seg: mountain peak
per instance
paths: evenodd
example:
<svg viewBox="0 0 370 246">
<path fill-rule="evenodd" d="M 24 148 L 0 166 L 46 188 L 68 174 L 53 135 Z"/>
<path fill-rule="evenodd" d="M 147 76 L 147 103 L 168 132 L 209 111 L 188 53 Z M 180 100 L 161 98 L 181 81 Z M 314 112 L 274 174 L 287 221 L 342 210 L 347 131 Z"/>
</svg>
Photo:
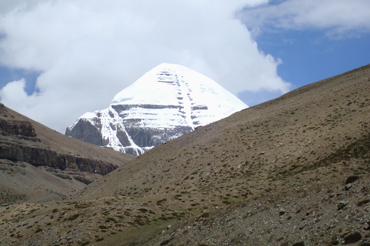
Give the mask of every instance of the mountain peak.
<svg viewBox="0 0 370 246">
<path fill-rule="evenodd" d="M 139 154 L 152 147 L 177 137 L 193 130 L 198 126 L 203 126 L 226 117 L 235 112 L 248 107 L 243 102 L 209 78 L 195 71 L 180 65 L 163 63 L 146 73 L 131 85 L 115 95 L 108 109 L 85 114 L 74 124 L 68 128 L 65 134 L 85 141 L 124 152 Z"/>
</svg>

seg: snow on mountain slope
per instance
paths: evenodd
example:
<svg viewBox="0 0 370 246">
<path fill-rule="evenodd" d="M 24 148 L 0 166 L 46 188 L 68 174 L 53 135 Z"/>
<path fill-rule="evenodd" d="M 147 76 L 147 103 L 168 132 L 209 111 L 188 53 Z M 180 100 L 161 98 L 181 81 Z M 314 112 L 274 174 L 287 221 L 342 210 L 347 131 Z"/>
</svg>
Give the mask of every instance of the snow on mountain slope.
<svg viewBox="0 0 370 246">
<path fill-rule="evenodd" d="M 117 94 L 107 109 L 90 113 L 86 113 L 82 116 L 71 126 L 67 128 L 66 135 L 119 151 L 138 155 L 157 145 L 180 136 L 195 129 L 195 127 L 208 124 L 226 117 L 247 107 L 243 102 L 209 78 L 183 66 L 163 63 L 149 71 L 134 83 Z"/>
</svg>

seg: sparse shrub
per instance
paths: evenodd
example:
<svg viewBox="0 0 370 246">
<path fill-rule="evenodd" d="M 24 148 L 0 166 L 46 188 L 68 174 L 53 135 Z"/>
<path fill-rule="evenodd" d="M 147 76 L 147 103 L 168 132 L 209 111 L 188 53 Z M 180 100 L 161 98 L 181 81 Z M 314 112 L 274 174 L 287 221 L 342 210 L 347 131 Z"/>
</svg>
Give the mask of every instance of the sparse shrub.
<svg viewBox="0 0 370 246">
<path fill-rule="evenodd" d="M 295 243 L 291 246 L 304 246 L 304 242 L 296 242 L 298 243 Z"/>
<path fill-rule="evenodd" d="M 81 241 L 83 242 L 79 243 L 79 245 L 84 246 L 85 246 L 91 243 L 89 242 L 91 241 Z"/>
<path fill-rule="evenodd" d="M 96 240 L 96 242 L 99 242 L 104 240 L 104 238 L 102 237 L 98 237 Z"/>
<path fill-rule="evenodd" d="M 160 246 L 168 245 L 173 238 L 169 238 L 171 239 L 168 239 L 160 243 Z"/>
<path fill-rule="evenodd" d="M 134 222 L 138 225 L 142 226 L 146 224 L 145 223 L 138 219 L 135 219 Z"/>
<path fill-rule="evenodd" d="M 106 219 L 105 222 L 109 223 L 110 222 L 118 223 L 114 218 L 110 217 Z"/>
<path fill-rule="evenodd" d="M 370 202 L 370 200 L 368 199 L 361 201 L 356 205 L 358 206 L 362 206 Z"/>
<path fill-rule="evenodd" d="M 79 216 L 79 214 L 77 214 L 70 216 L 70 217 L 65 219 L 64 221 L 68 220 L 71 221 L 72 221 L 78 218 Z"/>
<path fill-rule="evenodd" d="M 89 204 L 85 203 L 77 203 L 76 205 L 75 203 L 75 208 L 85 208 L 89 207 Z"/>
<path fill-rule="evenodd" d="M 164 203 L 166 201 L 168 200 L 166 199 L 161 199 L 163 200 L 159 200 L 155 203 L 159 206 L 160 204 L 161 206 L 163 202 Z"/>
<path fill-rule="evenodd" d="M 168 220 L 166 216 L 165 215 L 160 215 L 162 216 L 158 218 L 161 220 Z"/>
<path fill-rule="evenodd" d="M 207 212 L 203 213 L 203 214 L 198 217 L 200 218 L 206 218 L 210 216 L 211 215 Z"/>
</svg>

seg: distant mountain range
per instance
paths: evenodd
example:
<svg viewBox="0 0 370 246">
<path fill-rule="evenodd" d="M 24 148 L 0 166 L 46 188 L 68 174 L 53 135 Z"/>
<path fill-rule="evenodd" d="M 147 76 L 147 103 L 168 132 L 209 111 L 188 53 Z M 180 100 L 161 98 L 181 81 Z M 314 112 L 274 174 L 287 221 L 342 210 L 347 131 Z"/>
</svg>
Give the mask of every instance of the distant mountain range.
<svg viewBox="0 0 370 246">
<path fill-rule="evenodd" d="M 66 129 L 66 135 L 87 142 L 126 153 L 138 155 L 153 147 L 192 131 L 197 127 L 206 125 L 226 117 L 247 107 L 243 102 L 209 78 L 184 66 L 163 63 L 149 71 L 134 83 L 117 94 L 107 109 L 84 114 L 72 125 Z"/>
</svg>

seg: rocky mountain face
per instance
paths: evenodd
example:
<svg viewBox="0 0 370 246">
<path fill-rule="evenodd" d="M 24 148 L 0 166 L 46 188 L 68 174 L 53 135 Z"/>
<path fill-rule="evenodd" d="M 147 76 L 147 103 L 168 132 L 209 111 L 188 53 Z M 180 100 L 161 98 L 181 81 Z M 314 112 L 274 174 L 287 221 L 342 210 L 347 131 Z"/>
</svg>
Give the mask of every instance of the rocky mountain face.
<svg viewBox="0 0 370 246">
<path fill-rule="evenodd" d="M 97 145 L 123 152 L 138 155 L 153 147 L 192 131 L 197 127 L 219 120 L 247 107 L 244 103 L 210 79 L 194 71 L 180 65 L 168 64 L 161 64 L 147 73 L 133 84 L 116 95 L 108 109 L 85 114 L 78 119 L 76 123 L 66 129 L 66 135 Z"/>
<path fill-rule="evenodd" d="M 370 244 L 370 95 L 370 65 L 297 89 L 276 99 L 241 111 L 219 121 L 197 128 L 191 132 L 148 151 L 77 192 L 68 200 L 59 202 L 16 204 L 6 207 L 0 207 L 0 242 L 6 245 L 208 245 L 309 245 L 357 245 L 366 246 Z"/>
<path fill-rule="evenodd" d="M 25 185 L 25 180 L 29 181 L 34 180 L 33 184 L 27 184 L 27 186 L 32 187 L 45 185 L 45 189 L 50 189 L 50 194 L 54 192 L 50 187 L 57 183 L 61 183 L 60 188 L 71 190 L 82 187 L 86 184 L 90 183 L 101 175 L 105 175 L 114 170 L 121 165 L 120 160 L 124 163 L 133 157 L 124 154 L 117 160 L 111 161 L 117 157 L 110 157 L 105 159 L 86 152 L 86 150 L 92 151 L 93 149 L 97 149 L 101 152 L 100 148 L 69 138 L 25 117 L 0 104 L 0 167 L 1 173 L 0 190 L 2 201 L 8 201 L 17 200 L 17 198 L 27 198 L 26 194 L 22 195 L 22 191 L 15 191 L 14 188 L 19 188 Z M 61 197 L 65 197 L 65 192 L 59 192 Z M 13 190 L 14 196 L 10 195 L 9 189 Z M 41 199 L 47 199 L 47 195 L 43 194 Z M 59 188 L 55 187 L 54 194 Z M 38 181 L 46 182 L 42 185 Z M 85 151 L 81 150 L 86 147 Z M 114 152 L 108 150 L 103 151 Z"/>
</svg>

